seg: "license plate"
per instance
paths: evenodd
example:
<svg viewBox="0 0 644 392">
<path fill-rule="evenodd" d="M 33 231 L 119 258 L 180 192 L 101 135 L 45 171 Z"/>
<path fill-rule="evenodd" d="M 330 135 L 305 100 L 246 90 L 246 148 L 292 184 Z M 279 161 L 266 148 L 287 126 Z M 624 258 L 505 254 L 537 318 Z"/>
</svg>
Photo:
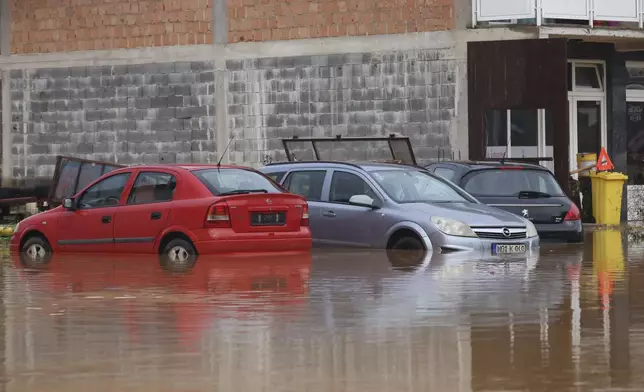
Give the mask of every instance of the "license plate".
<svg viewBox="0 0 644 392">
<path fill-rule="evenodd" d="M 511 254 L 526 253 L 526 244 L 493 244 L 492 249 L 493 253 L 500 254 Z"/>
<path fill-rule="evenodd" d="M 271 212 L 269 213 L 251 213 L 251 226 L 268 226 L 285 225 L 285 212 Z"/>
</svg>

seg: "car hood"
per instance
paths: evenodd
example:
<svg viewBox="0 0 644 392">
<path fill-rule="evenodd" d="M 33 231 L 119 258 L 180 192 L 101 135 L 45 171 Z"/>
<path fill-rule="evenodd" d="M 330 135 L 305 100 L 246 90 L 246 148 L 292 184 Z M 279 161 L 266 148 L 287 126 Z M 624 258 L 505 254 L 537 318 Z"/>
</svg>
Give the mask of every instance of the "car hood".
<svg viewBox="0 0 644 392">
<path fill-rule="evenodd" d="M 458 220 L 466 223 L 472 226 L 516 226 L 525 227 L 526 223 L 524 219 L 514 214 L 500 209 L 483 204 L 467 203 L 434 203 L 428 202 L 426 203 L 412 203 L 404 204 L 405 208 L 428 214 L 430 216 L 436 216 Z"/>
<path fill-rule="evenodd" d="M 29 226 L 36 225 L 40 223 L 42 219 L 46 218 L 50 218 L 57 215 L 63 209 L 61 205 L 57 207 L 46 211 L 39 212 L 24 219 L 19 224 L 24 227 Z"/>
</svg>

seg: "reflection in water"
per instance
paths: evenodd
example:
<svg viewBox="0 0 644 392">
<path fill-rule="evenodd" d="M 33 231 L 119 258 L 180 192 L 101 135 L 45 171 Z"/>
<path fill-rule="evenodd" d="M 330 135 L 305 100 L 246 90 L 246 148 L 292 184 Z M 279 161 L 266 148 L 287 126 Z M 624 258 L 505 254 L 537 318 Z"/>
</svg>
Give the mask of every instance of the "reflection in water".
<svg viewBox="0 0 644 392">
<path fill-rule="evenodd" d="M 61 257 L 42 267 L 25 267 L 17 261 L 4 267 L 4 359 L 3 376 L 6 391 L 42 390 L 61 391 L 91 390 L 190 391 L 216 390 L 227 391 L 362 391 L 366 389 L 376 391 L 609 390 L 613 388 L 641 388 L 644 383 L 644 330 L 641 326 L 644 304 L 640 269 L 644 246 L 623 247 L 620 232 L 600 231 L 589 234 L 585 247 L 574 245 L 542 246 L 541 253 L 517 258 L 483 257 L 475 253 L 430 254 L 371 251 L 342 251 L 280 256 L 199 259 L 192 269 L 163 266 L 153 257 L 128 258 L 75 256 Z"/>
</svg>

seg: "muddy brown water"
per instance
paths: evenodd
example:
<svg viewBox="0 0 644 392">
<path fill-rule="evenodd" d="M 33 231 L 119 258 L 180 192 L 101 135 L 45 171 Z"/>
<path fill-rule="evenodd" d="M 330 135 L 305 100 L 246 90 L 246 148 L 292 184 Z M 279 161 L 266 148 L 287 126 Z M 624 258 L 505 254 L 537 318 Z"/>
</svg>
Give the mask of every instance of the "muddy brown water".
<svg viewBox="0 0 644 392">
<path fill-rule="evenodd" d="M 584 245 L 543 244 L 539 254 L 510 258 L 483 258 L 479 255 L 436 255 L 426 258 L 375 251 L 317 251 L 312 255 L 201 260 L 192 268 L 163 269 L 156 259 L 84 256 L 54 260 L 46 267 L 28 268 L 8 259 L 2 269 L 0 316 L 1 339 L 0 387 L 2 391 L 246 391 L 607 391 L 644 391 L 644 245 L 628 243 L 619 232 L 590 232 Z"/>
</svg>

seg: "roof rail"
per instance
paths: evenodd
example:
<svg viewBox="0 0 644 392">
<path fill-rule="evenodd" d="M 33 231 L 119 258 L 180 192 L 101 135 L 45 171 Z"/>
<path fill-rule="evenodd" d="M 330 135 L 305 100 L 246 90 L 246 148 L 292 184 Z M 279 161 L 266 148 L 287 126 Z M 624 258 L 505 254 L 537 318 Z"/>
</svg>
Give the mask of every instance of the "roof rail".
<svg viewBox="0 0 644 392">
<path fill-rule="evenodd" d="M 295 161 L 275 162 L 271 162 L 264 165 L 266 167 L 270 166 L 283 165 L 301 164 L 320 163 L 331 164 L 346 165 L 362 169 L 362 167 L 356 163 L 341 161 L 331 161 L 325 160 L 321 161 L 315 160 L 309 161 Z"/>
</svg>

